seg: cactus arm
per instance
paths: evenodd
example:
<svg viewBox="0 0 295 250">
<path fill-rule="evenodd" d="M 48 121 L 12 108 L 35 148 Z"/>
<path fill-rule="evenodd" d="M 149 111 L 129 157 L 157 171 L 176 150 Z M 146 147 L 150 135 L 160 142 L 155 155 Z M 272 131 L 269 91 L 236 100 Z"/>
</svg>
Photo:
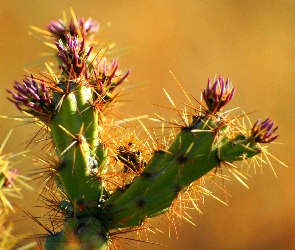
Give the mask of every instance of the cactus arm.
<svg viewBox="0 0 295 250">
<path fill-rule="evenodd" d="M 234 139 L 228 137 L 233 134 L 229 131 L 233 129 L 221 119 L 211 116 L 207 116 L 202 118 L 196 123 L 182 129 L 171 145 L 167 152 L 156 152 L 153 156 L 143 172 L 124 192 L 120 190 L 120 196 L 114 192 L 114 199 L 110 198 L 106 203 L 107 216 L 112 218 L 110 228 L 135 226 L 139 226 L 146 218 L 150 218 L 159 214 L 166 212 L 177 197 L 179 192 L 186 189 L 191 183 L 200 178 L 213 169 L 220 166 L 221 162 L 227 162 L 239 161 L 254 157 L 261 152 L 260 145 L 240 132 L 235 132 Z"/>
<path fill-rule="evenodd" d="M 219 149 L 220 154 L 220 158 L 222 161 L 226 161 L 230 162 L 239 161 L 245 160 L 253 157 L 258 154 L 262 152 L 261 148 L 258 143 L 257 143 L 250 138 L 249 138 L 244 135 L 238 134 L 235 138 L 231 139 L 225 138 L 220 148 Z"/>
<path fill-rule="evenodd" d="M 201 177 L 215 167 L 219 166 L 220 162 L 217 156 L 217 149 L 212 149 L 215 139 L 214 131 L 208 124 L 209 120 L 205 119 L 201 119 L 197 124 L 189 128 L 184 128 L 177 136 L 167 152 L 162 155 L 158 153 L 152 157 L 152 160 L 147 165 L 142 175 L 136 179 L 120 197 L 115 199 L 110 198 L 106 204 L 108 212 L 108 217 L 112 217 L 111 227 L 138 226 L 148 217 L 161 213 L 169 208 L 175 198 L 177 198 L 179 192 Z M 154 161 L 158 158 L 162 158 L 158 162 Z M 113 195 L 117 195 L 115 192 Z"/>
</svg>

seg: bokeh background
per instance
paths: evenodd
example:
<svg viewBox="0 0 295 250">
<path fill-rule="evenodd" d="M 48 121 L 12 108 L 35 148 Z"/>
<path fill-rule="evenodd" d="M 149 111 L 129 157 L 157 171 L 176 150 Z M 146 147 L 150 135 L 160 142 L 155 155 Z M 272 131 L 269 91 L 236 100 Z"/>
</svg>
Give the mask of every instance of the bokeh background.
<svg viewBox="0 0 295 250">
<path fill-rule="evenodd" d="M 236 95 L 229 108 L 240 107 L 247 112 L 252 112 L 249 118 L 253 121 L 270 117 L 279 125 L 279 144 L 270 146 L 270 151 L 290 167 L 286 168 L 272 160 L 278 178 L 276 178 L 269 167 L 264 165 L 263 174 L 259 172 L 248 180 L 249 190 L 232 178 L 226 187 L 231 196 L 227 206 L 211 198 L 206 199 L 202 216 L 195 211 L 190 212 L 196 227 L 183 220 L 177 228 L 177 238 L 173 230 L 169 239 L 167 222 L 155 221 L 153 225 L 157 225 L 165 233 L 149 234 L 149 241 L 163 244 L 167 247 L 154 244 L 127 242 L 138 248 L 145 249 L 295 249 L 295 216 L 294 161 L 295 69 L 295 0 L 250 0 L 246 1 L 230 0 L 189 0 L 185 1 L 153 0 L 130 1 L 126 0 L 80 1 L 26 0 L 0 1 L 0 6 L 0 71 L 1 97 L 0 114 L 14 116 L 21 115 L 14 106 L 7 101 L 6 89 L 11 88 L 14 80 L 20 81 L 24 73 L 23 68 L 28 68 L 30 63 L 39 59 L 45 45 L 28 35 L 29 25 L 45 28 L 45 24 L 54 19 L 61 18 L 63 10 L 70 16 L 68 7 L 73 7 L 77 16 L 90 17 L 99 21 L 102 27 L 106 27 L 109 22 L 112 26 L 102 34 L 104 40 L 117 43 L 117 48 L 129 48 L 127 53 L 120 56 L 120 64 L 123 69 L 132 67 L 131 84 L 140 84 L 137 91 L 129 94 L 126 99 L 135 101 L 126 103 L 122 111 L 127 114 L 138 115 L 158 113 L 169 119 L 174 114 L 152 104 L 169 105 L 162 88 L 167 90 L 179 107 L 186 101 L 168 70 L 171 70 L 187 92 L 198 98 L 201 88 L 205 86 L 208 77 L 222 74 L 225 78 L 230 78 L 237 89 Z M 24 149 L 28 141 L 38 129 L 33 125 L 14 127 L 21 124 L 15 121 L 0 119 L 0 140 L 3 140 L 11 128 L 16 127 L 6 148 L 6 152 L 18 152 Z M 46 232 L 21 212 L 17 212 L 19 216 L 16 220 L 17 232 L 30 232 L 37 235 Z M 25 191 L 23 200 L 18 202 L 18 206 L 40 217 L 45 212 L 39 207 L 32 207 L 36 200 L 36 193 Z M 29 161 L 24 161 L 20 166 L 20 172 L 26 175 L 33 164 Z M 221 191 L 212 188 L 221 199 L 225 198 Z M 127 249 L 137 249 L 129 245 Z"/>
</svg>

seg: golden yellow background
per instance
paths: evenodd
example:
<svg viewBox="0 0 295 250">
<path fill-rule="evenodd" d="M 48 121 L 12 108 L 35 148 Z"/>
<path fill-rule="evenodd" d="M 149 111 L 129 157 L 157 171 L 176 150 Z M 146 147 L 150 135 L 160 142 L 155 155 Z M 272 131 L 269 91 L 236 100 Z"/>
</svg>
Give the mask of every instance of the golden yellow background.
<svg viewBox="0 0 295 250">
<path fill-rule="evenodd" d="M 252 0 L 245 1 L 231 0 L 193 0 L 181 1 L 155 0 L 65 1 L 15 0 L 0 2 L 0 72 L 1 96 L 0 115 L 21 115 L 12 104 L 7 101 L 6 89 L 11 89 L 14 80 L 20 81 L 29 63 L 37 60 L 44 47 L 41 43 L 27 34 L 30 24 L 45 29 L 45 24 L 54 19 L 61 18 L 64 9 L 69 17 L 69 7 L 73 7 L 77 16 L 90 17 L 99 21 L 104 28 L 109 21 L 113 25 L 103 33 L 103 39 L 117 44 L 117 48 L 130 48 L 127 54 L 121 56 L 119 62 L 121 67 L 126 69 L 132 67 L 132 73 L 129 82 L 136 84 L 142 84 L 137 91 L 128 95 L 126 99 L 135 101 L 126 104 L 123 111 L 135 115 L 148 114 L 152 117 L 154 112 L 163 115 L 168 119 L 174 114 L 151 104 L 169 105 L 162 88 L 168 90 L 179 108 L 186 100 L 168 71 L 171 70 L 187 92 L 198 98 L 201 88 L 205 86 L 208 78 L 221 74 L 226 78 L 230 78 L 237 89 L 235 97 L 229 108 L 238 106 L 247 112 L 256 111 L 250 115 L 251 120 L 271 118 L 279 125 L 279 141 L 284 145 L 271 145 L 270 151 L 289 166 L 288 169 L 272 160 L 278 179 L 274 176 L 269 166 L 265 165 L 262 176 L 259 172 L 247 181 L 250 191 L 245 188 L 233 178 L 231 182 L 227 182 L 227 190 L 231 196 L 228 207 L 211 198 L 206 199 L 202 215 L 192 211 L 194 226 L 183 220 L 177 228 L 178 240 L 174 232 L 168 237 L 167 222 L 162 222 L 160 227 L 165 233 L 149 234 L 150 241 L 164 244 L 168 247 L 128 241 L 141 249 L 268 249 L 295 249 L 295 214 L 294 161 L 295 127 L 294 122 L 295 96 L 295 0 L 279 0 L 274 1 Z M 12 136 L 6 148 L 6 152 L 18 152 L 24 149 L 28 141 L 38 129 L 34 126 L 29 125 L 15 128 Z M 17 231 L 24 232 L 30 231 L 35 234 L 46 233 L 43 229 L 20 212 Z M 40 208 L 30 208 L 36 201 L 35 192 L 25 192 L 25 197 L 17 205 L 40 217 L 45 212 Z M 1 119 L 0 141 L 4 139 L 9 130 L 19 124 L 13 121 Z M 29 160 L 19 166 L 21 174 L 27 174 L 29 169 L 34 167 Z M 225 196 L 216 188 L 212 188 L 221 199 Z M 127 249 L 136 249 L 129 245 Z"/>
</svg>

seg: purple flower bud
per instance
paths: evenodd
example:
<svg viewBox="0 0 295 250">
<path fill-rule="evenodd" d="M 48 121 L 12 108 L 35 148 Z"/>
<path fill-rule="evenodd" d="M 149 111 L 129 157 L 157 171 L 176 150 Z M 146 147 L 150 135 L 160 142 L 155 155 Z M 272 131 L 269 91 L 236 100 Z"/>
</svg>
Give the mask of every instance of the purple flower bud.
<svg viewBox="0 0 295 250">
<path fill-rule="evenodd" d="M 235 92 L 235 88 L 233 88 L 230 84 L 228 78 L 225 83 L 223 76 L 219 76 L 214 83 L 212 87 L 211 86 L 211 81 L 209 78 L 208 81 L 207 87 L 203 92 L 203 98 L 207 105 L 208 109 L 211 113 L 215 113 L 221 111 L 223 107 L 224 106 L 232 99 Z"/>
<path fill-rule="evenodd" d="M 12 90 L 7 90 L 11 95 L 12 98 L 7 98 L 11 101 L 16 105 L 18 109 L 25 112 L 33 115 L 33 116 L 41 118 L 43 120 L 48 120 L 54 110 L 55 106 L 53 102 L 53 98 L 50 96 L 49 91 L 44 84 L 43 80 L 36 80 L 32 74 L 31 77 L 27 77 L 24 79 L 22 84 L 15 81 L 14 88 L 17 92 L 15 92 Z"/>
<path fill-rule="evenodd" d="M 18 170 L 16 169 L 12 170 L 9 171 L 9 176 L 5 176 L 7 177 L 5 178 L 3 186 L 4 188 L 7 187 L 11 186 L 11 185 L 14 181 L 16 177 L 18 174 Z"/>
<path fill-rule="evenodd" d="M 91 86 L 95 89 L 94 94 L 94 98 L 96 106 L 101 110 L 105 107 L 107 103 L 111 103 L 113 99 L 117 96 L 113 94 L 116 88 L 127 78 L 130 73 L 130 69 L 125 73 L 121 73 L 118 69 L 119 67 L 117 58 L 110 63 L 106 63 L 106 58 L 97 59 L 93 69 L 93 76 L 89 81 Z"/>
<path fill-rule="evenodd" d="M 58 19 L 60 20 L 55 20 L 47 24 L 47 30 L 53 34 L 53 35 L 59 39 L 63 39 L 65 38 L 65 34 L 67 30 L 65 23 L 62 20 Z"/>
<path fill-rule="evenodd" d="M 74 77 L 75 78 L 79 78 L 83 73 L 83 75 L 87 75 L 89 74 L 87 61 L 89 56 L 90 56 L 92 50 L 91 46 L 86 52 L 85 47 L 85 39 L 83 38 L 81 42 L 78 41 L 78 37 L 76 36 L 73 37 L 68 34 L 66 34 L 66 39 L 64 43 L 60 40 L 59 42 L 55 42 L 55 44 L 59 52 L 59 54 L 58 55 L 62 62 L 61 68 L 64 72 L 62 73 L 65 73 Z"/>
<path fill-rule="evenodd" d="M 70 34 L 70 36 L 76 36 L 81 35 L 83 39 L 83 37 L 87 37 L 88 42 L 92 34 L 96 33 L 99 29 L 99 23 L 98 23 L 90 18 L 85 21 L 84 20 L 83 18 L 78 17 L 75 23 L 72 19 L 68 26 L 61 20 L 55 20 L 47 24 L 47 29 L 57 40 L 61 40 L 60 39 L 65 42 L 67 34 Z"/>
<path fill-rule="evenodd" d="M 261 122 L 260 123 L 260 119 L 253 125 L 252 130 L 252 136 L 256 142 L 263 143 L 268 143 L 273 141 L 280 135 L 274 135 L 274 134 L 278 128 L 278 126 L 274 128 L 274 122 L 270 121 L 272 120 L 268 118 L 265 121 Z"/>
</svg>

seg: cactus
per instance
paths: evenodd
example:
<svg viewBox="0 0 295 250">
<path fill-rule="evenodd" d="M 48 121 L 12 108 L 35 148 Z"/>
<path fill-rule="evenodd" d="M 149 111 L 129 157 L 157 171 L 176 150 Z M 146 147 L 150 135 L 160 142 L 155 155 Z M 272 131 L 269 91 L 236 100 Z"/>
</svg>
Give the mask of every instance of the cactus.
<svg viewBox="0 0 295 250">
<path fill-rule="evenodd" d="M 15 224 L 8 219 L 10 215 L 15 212 L 15 205 L 9 200 L 12 198 L 16 198 L 20 199 L 23 198 L 22 195 L 20 186 L 26 187 L 28 189 L 32 190 L 31 186 L 29 186 L 26 182 L 30 180 L 28 177 L 19 174 L 18 169 L 14 168 L 18 162 L 13 162 L 12 159 L 25 152 L 19 153 L 15 153 L 3 154 L 4 148 L 12 131 L 12 129 L 0 146 L 0 248 L 9 250 L 14 249 L 19 242 L 27 236 L 25 235 L 19 235 L 15 234 Z M 32 242 L 23 247 L 28 249 L 36 245 L 35 242 Z"/>
<path fill-rule="evenodd" d="M 191 111 L 184 109 L 180 112 L 182 123 L 171 123 L 174 128 L 169 137 L 164 138 L 162 142 L 149 144 L 134 132 L 125 130 L 109 117 L 109 113 L 115 109 L 123 90 L 121 86 L 130 74 L 130 70 L 123 72 L 119 70 L 117 58 L 110 63 L 106 58 L 108 48 L 95 51 L 92 38 L 98 32 L 99 24 L 91 19 L 76 18 L 74 14 L 69 24 L 61 20 L 53 21 L 47 25 L 47 31 L 41 31 L 55 46 L 54 54 L 57 60 L 54 67 L 46 64 L 47 71 L 40 74 L 33 73 L 25 78 L 22 83 L 15 82 L 14 90 L 9 90 L 11 101 L 25 114 L 34 117 L 37 124 L 41 126 L 52 143 L 48 151 L 52 159 L 47 180 L 48 190 L 52 190 L 53 195 L 59 193 L 62 198 L 59 202 L 52 202 L 51 207 L 63 215 L 64 223 L 63 228 L 58 232 L 52 232 L 45 238 L 44 249 L 106 249 L 112 247 L 111 231 L 132 227 L 139 228 L 150 218 L 170 212 L 175 200 L 190 189 L 194 182 L 204 177 L 209 172 L 225 165 L 239 180 L 242 175 L 232 163 L 260 157 L 268 151 L 261 144 L 273 142 L 278 136 L 272 120 L 258 121 L 249 129 L 239 124 L 237 119 L 229 118 L 223 111 L 224 106 L 233 98 L 235 90 L 229 81 L 220 76 L 211 83 L 209 78 L 207 86 L 201 94 L 205 104 L 198 107 L 191 102 L 187 106 Z M 159 117 L 160 122 L 168 122 Z M 52 187 L 53 180 L 56 187 Z M 144 131 L 148 129 L 143 125 Z"/>
</svg>

